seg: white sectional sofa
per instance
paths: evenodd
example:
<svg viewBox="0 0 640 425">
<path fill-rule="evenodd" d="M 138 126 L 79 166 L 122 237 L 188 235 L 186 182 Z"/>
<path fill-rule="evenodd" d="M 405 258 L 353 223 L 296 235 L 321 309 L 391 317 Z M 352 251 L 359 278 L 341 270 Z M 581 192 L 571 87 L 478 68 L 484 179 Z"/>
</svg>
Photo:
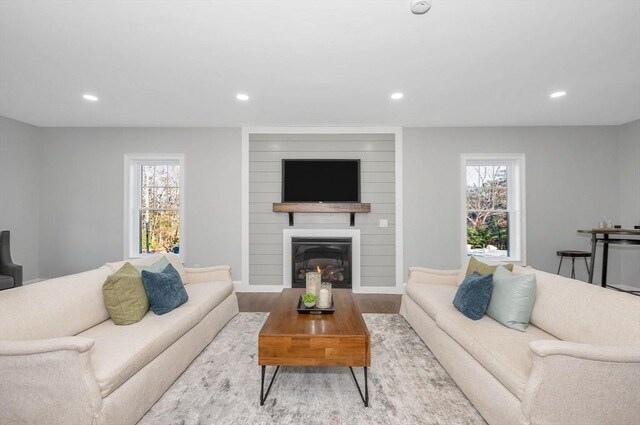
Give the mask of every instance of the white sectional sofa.
<svg viewBox="0 0 640 425">
<path fill-rule="evenodd" d="M 537 292 L 530 325 L 524 333 L 503 326 L 487 316 L 477 321 L 466 318 L 451 303 L 466 270 L 435 270 L 413 267 L 402 299 L 401 313 L 416 331 L 457 384 L 489 424 L 509 425 L 513 424 L 618 425 L 640 423 L 640 298 L 540 271 L 515 266 L 514 273 L 536 273 Z"/>
<path fill-rule="evenodd" d="M 97 269 L 0 292 L 0 425 L 102 425 L 134 425 L 160 397 L 203 349 L 238 311 L 238 305 L 231 278 L 230 268 L 226 266 L 192 269 L 183 267 L 175 255 L 166 256 L 182 275 L 189 298 L 188 302 L 161 317 L 150 311 L 140 322 L 126 326 L 117 326 L 110 320 L 103 301 L 102 285 L 106 278 L 120 268 L 125 262 L 107 264 Z M 147 265 L 159 260 L 158 255 L 132 261 L 133 265 Z"/>
</svg>

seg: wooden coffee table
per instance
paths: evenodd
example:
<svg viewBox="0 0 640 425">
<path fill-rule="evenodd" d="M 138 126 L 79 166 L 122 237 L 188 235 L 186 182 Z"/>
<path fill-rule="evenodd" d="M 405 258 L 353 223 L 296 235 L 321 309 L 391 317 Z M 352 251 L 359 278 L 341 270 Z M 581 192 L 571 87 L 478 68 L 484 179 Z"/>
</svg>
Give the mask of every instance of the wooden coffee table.
<svg viewBox="0 0 640 425">
<path fill-rule="evenodd" d="M 258 363 L 261 367 L 261 382 L 260 405 L 264 404 L 280 366 L 304 366 L 349 367 L 365 407 L 369 404 L 367 368 L 371 365 L 370 335 L 361 313 L 349 289 L 333 289 L 335 313 L 318 315 L 310 314 L 301 314 L 296 311 L 299 297 L 304 293 L 304 289 L 284 289 L 259 333 L 258 344 Z M 364 396 L 356 378 L 353 367 L 364 367 Z M 264 386 L 266 366 L 277 366 L 265 394 Z"/>
</svg>

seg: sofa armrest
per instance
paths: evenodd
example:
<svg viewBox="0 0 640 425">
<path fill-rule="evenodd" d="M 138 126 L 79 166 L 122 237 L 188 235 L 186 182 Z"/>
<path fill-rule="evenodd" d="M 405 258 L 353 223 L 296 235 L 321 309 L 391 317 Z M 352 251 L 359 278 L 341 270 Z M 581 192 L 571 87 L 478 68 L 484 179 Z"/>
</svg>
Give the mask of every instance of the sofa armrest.
<svg viewBox="0 0 640 425">
<path fill-rule="evenodd" d="M 439 270 L 420 267 L 409 267 L 409 278 L 407 283 L 420 283 L 441 284 L 445 284 L 455 286 L 457 285 L 457 276 L 460 270 Z"/>
<path fill-rule="evenodd" d="M 526 423 L 537 424 L 573 423 L 588 424 L 614 423 L 619 424 L 634 424 L 640 422 L 640 393 L 638 387 L 640 380 L 640 347 L 622 347 L 600 346 L 562 341 L 543 340 L 529 343 L 533 359 L 533 367 L 526 386 L 522 401 L 522 410 Z"/>
<path fill-rule="evenodd" d="M 0 406 L 0 423 L 33 424 L 91 424 L 95 416 L 102 407 L 102 399 L 91 364 L 90 350 L 94 343 L 92 339 L 80 337 L 64 337 L 44 340 L 26 341 L 0 341 Z"/>
<path fill-rule="evenodd" d="M 543 357 L 558 355 L 573 357 L 579 359 L 618 363 L 640 363 L 640 347 L 603 346 L 553 340 L 530 341 L 529 346 L 531 350 L 536 356 Z"/>
<path fill-rule="evenodd" d="M 223 266 L 218 266 L 199 268 L 185 268 L 187 275 L 187 279 L 189 283 L 209 282 L 218 281 L 227 281 L 232 282 L 231 271 L 231 266 L 221 265 Z"/>
<path fill-rule="evenodd" d="M 65 350 L 76 351 L 80 354 L 90 350 L 94 344 L 94 340 L 83 337 L 61 337 L 42 340 L 12 341 L 0 341 L 0 356 L 15 356 L 37 354 L 42 354 Z"/>
</svg>

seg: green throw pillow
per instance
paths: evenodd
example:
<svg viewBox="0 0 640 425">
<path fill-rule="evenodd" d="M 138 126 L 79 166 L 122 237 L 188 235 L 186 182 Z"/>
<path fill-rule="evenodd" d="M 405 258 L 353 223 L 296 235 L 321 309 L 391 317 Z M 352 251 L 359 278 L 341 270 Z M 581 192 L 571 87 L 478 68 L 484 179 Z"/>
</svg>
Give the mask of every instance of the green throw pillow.
<svg viewBox="0 0 640 425">
<path fill-rule="evenodd" d="M 486 275 L 493 274 L 498 266 L 499 265 L 490 265 L 480 261 L 476 259 L 476 257 L 472 256 L 469 261 L 466 273 L 466 276 L 469 276 L 475 272 L 476 272 L 482 276 Z M 505 264 L 501 266 L 504 266 L 508 271 L 512 271 L 513 267 L 513 264 Z"/>
<path fill-rule="evenodd" d="M 170 264 L 165 255 L 161 259 L 150 265 L 146 266 L 135 266 L 138 271 L 141 272 L 144 270 L 147 271 L 154 273 L 159 273 L 161 272 Z"/>
<path fill-rule="evenodd" d="M 503 266 L 498 266 L 496 270 L 493 274 L 493 288 L 489 305 L 486 312 L 487 315 L 505 326 L 519 331 L 524 332 L 528 326 L 536 296 L 536 278 L 535 274 L 514 274 L 509 271 Z"/>
<path fill-rule="evenodd" d="M 111 318 L 116 325 L 127 325 L 135 323 L 141 320 L 145 315 L 149 309 L 149 304 L 147 296 L 142 283 L 141 275 L 137 268 L 127 262 L 115 273 L 107 277 L 103 287 L 104 302 Z"/>
</svg>

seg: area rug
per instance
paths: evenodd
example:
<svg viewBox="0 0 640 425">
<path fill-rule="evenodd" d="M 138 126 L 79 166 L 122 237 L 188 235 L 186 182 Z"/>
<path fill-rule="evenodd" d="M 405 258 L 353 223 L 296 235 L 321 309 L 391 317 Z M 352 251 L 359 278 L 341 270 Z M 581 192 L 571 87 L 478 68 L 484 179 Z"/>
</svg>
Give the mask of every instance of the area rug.
<svg viewBox="0 0 640 425">
<path fill-rule="evenodd" d="M 260 380 L 260 368 L 257 364 L 257 341 L 259 331 L 268 313 L 240 313 L 225 327 L 141 420 L 138 425 L 287 424 L 316 425 L 339 424 L 387 425 L 410 424 L 484 424 L 485 422 L 406 321 L 398 314 L 363 314 L 372 338 L 372 364 L 369 375 L 370 406 L 364 406 L 348 368 L 281 367 L 264 407 L 259 405 Z M 355 370 L 358 380 L 363 380 L 362 368 Z M 267 380 L 274 369 L 268 368 Z"/>
</svg>

